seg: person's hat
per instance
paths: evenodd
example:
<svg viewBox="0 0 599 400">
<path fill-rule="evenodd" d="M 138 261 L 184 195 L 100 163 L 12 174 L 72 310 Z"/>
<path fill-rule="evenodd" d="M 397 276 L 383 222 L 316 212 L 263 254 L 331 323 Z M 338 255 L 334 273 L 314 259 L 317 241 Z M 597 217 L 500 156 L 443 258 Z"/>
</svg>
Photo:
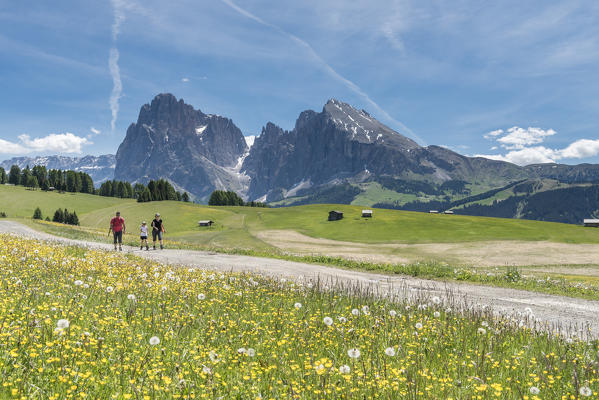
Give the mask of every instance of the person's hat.
<svg viewBox="0 0 599 400">
<path fill-rule="evenodd" d="M 146 221 L 142 221 L 142 225 L 146 225 Z"/>
<path fill-rule="evenodd" d="M 160 214 L 158 213 L 156 213 L 155 216 L 160 216 Z"/>
</svg>

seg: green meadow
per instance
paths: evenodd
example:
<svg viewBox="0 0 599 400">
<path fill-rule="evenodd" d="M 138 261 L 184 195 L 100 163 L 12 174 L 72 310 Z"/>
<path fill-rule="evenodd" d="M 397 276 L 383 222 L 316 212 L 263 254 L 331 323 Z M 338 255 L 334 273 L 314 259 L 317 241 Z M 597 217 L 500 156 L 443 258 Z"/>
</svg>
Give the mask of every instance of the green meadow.
<svg viewBox="0 0 599 400">
<path fill-rule="evenodd" d="M 446 243 L 502 240 L 546 241 L 564 243 L 599 243 L 599 230 L 574 225 L 536 221 L 424 213 L 393 210 L 375 209 L 373 219 L 361 218 L 361 206 L 323 204 L 281 208 L 215 207 L 171 201 L 138 203 L 134 200 L 79 194 L 33 191 L 20 187 L 0 185 L 0 211 L 6 212 L 9 218 L 31 218 L 36 207 L 40 207 L 44 217 L 52 217 L 57 207 L 66 208 L 77 212 L 82 227 L 101 232 L 108 229 L 109 220 L 118 209 L 127 222 L 129 233 L 134 234 L 143 220 L 150 222 L 156 212 L 161 213 L 170 239 L 186 242 L 221 247 L 248 248 L 263 248 L 269 246 L 253 235 L 258 232 L 268 230 L 292 230 L 311 237 L 363 243 Z M 333 209 L 344 211 L 344 219 L 332 222 L 327 220 L 328 212 Z M 200 228 L 196 222 L 205 219 L 216 221 L 212 228 Z"/>
</svg>

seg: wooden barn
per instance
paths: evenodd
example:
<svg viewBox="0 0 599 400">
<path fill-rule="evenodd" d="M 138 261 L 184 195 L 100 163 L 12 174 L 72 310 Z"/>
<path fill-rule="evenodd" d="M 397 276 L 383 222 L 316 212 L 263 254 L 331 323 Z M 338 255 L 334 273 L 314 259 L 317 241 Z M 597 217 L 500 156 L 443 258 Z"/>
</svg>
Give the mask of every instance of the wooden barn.
<svg viewBox="0 0 599 400">
<path fill-rule="evenodd" d="M 371 210 L 362 210 L 362 217 L 365 218 L 372 218 L 373 214 L 373 211 Z"/>
<path fill-rule="evenodd" d="M 329 214 L 328 220 L 331 221 L 341 220 L 343 217 L 343 212 L 332 210 L 334 211 L 330 211 Z"/>
<path fill-rule="evenodd" d="M 197 222 L 200 227 L 209 227 L 213 225 L 214 223 L 214 221 L 210 220 L 201 220 Z"/>
<path fill-rule="evenodd" d="M 585 227 L 599 227 L 599 219 L 584 219 L 583 222 Z"/>
<path fill-rule="evenodd" d="M 440 212 L 437 210 L 430 210 L 429 213 L 432 214 L 437 214 Z"/>
<path fill-rule="evenodd" d="M 443 212 L 445 213 L 443 214 L 453 215 L 454 213 L 455 212 L 451 210 L 447 210 Z"/>
</svg>

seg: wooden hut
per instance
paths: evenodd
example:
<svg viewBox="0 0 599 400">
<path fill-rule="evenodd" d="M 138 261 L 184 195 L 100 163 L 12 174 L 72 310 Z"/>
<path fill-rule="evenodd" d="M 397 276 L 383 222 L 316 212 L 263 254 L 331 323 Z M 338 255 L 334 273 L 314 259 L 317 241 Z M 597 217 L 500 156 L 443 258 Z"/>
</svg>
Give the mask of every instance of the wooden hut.
<svg viewBox="0 0 599 400">
<path fill-rule="evenodd" d="M 599 219 L 584 219 L 583 222 L 585 227 L 599 227 Z"/>
<path fill-rule="evenodd" d="M 328 220 L 331 221 L 341 220 L 343 217 L 343 212 L 342 212 L 334 210 L 332 211 L 330 211 L 329 214 Z"/>
<path fill-rule="evenodd" d="M 362 210 L 362 217 L 365 218 L 372 218 L 373 214 L 373 211 L 371 210 Z"/>
<path fill-rule="evenodd" d="M 432 214 L 437 214 L 440 212 L 437 210 L 429 210 L 429 213 Z"/>
<path fill-rule="evenodd" d="M 200 220 L 198 223 L 198 224 L 200 227 L 207 226 L 209 227 L 213 225 L 215 223 L 211 220 Z"/>
<path fill-rule="evenodd" d="M 454 211 L 450 210 L 446 210 L 445 212 L 444 210 L 444 214 L 446 214 L 450 215 L 454 214 Z"/>
</svg>

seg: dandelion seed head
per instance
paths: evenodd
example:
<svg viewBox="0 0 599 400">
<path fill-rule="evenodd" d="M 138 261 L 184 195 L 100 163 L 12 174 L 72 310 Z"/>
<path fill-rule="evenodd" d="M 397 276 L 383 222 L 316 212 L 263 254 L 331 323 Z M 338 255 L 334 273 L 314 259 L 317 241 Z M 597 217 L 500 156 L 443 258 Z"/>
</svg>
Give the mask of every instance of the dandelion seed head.
<svg viewBox="0 0 599 400">
<path fill-rule="evenodd" d="M 347 351 L 348 356 L 353 359 L 357 359 L 360 357 L 361 353 L 359 349 L 357 348 L 352 348 Z"/>
<path fill-rule="evenodd" d="M 540 393 L 540 389 L 539 388 L 535 386 L 531 386 L 529 389 L 529 392 L 533 395 L 538 395 Z"/>
<path fill-rule="evenodd" d="M 158 345 L 160 343 L 160 339 L 156 336 L 154 336 L 149 339 L 149 344 L 153 346 Z"/>
<path fill-rule="evenodd" d="M 57 328 L 63 330 L 61 329 L 66 329 L 70 326 L 70 322 L 66 319 L 59 319 L 57 322 Z"/>
<path fill-rule="evenodd" d="M 349 366 L 347 365 L 343 365 L 339 367 L 339 372 L 342 374 L 349 374 L 351 370 Z"/>
<path fill-rule="evenodd" d="M 298 310 L 302 308 L 302 304 L 298 302 L 297 301 L 294 305 L 295 309 L 296 309 Z"/>
<path fill-rule="evenodd" d="M 326 317 L 323 319 L 323 323 L 328 326 L 331 326 L 333 323 L 333 319 L 330 317 Z"/>
<path fill-rule="evenodd" d="M 593 395 L 593 391 L 587 386 L 582 386 L 579 390 L 580 395 L 585 397 L 589 397 Z"/>
<path fill-rule="evenodd" d="M 393 347 L 389 347 L 385 349 L 385 354 L 390 357 L 392 357 L 396 355 L 396 352 L 394 348 Z"/>
<path fill-rule="evenodd" d="M 201 293 L 200 292 L 197 296 L 198 300 L 205 300 L 206 297 L 205 294 Z"/>
</svg>

